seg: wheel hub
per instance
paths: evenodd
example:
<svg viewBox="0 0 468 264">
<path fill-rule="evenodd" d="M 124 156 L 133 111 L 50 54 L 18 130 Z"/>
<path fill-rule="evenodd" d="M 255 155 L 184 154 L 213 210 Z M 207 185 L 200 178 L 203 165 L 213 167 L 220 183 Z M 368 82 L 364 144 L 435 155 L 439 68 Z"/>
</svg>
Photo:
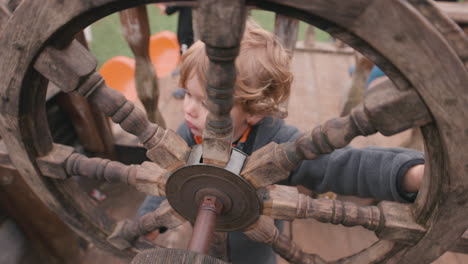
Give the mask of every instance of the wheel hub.
<svg viewBox="0 0 468 264">
<path fill-rule="evenodd" d="M 188 165 L 180 168 L 173 173 L 169 178 L 166 185 L 166 192 L 167 198 L 171 206 L 181 215 L 193 223 L 195 221 L 200 203 L 204 197 L 209 195 L 216 196 L 223 203 L 223 210 L 217 219 L 216 226 L 216 231 L 229 231 L 242 230 L 255 222 L 261 213 L 262 206 L 255 189 L 243 178 L 239 174 L 243 167 L 247 155 L 236 149 L 232 149 L 230 160 L 224 168 L 201 163 L 202 153 L 202 146 L 197 144 L 192 150 L 187 163 Z"/>
</svg>

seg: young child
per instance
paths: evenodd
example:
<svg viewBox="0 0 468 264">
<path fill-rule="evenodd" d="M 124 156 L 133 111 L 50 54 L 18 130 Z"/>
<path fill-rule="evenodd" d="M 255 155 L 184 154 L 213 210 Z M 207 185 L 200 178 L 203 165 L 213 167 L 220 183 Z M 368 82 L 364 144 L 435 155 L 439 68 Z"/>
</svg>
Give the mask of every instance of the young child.
<svg viewBox="0 0 468 264">
<path fill-rule="evenodd" d="M 241 44 L 240 53 L 236 61 L 237 75 L 234 97 L 235 103 L 231 113 L 234 126 L 234 146 L 249 155 L 271 142 L 282 143 L 294 140 L 301 135 L 295 127 L 286 125 L 282 119 L 287 115 L 286 109 L 282 108 L 282 103 L 288 98 L 293 77 L 289 67 L 290 57 L 272 34 L 248 22 Z M 359 149 L 348 147 L 334 151 L 315 160 L 305 161 L 290 175 L 288 185 L 303 185 L 317 192 L 331 191 L 346 195 L 355 195 L 402 202 L 411 202 L 422 180 L 424 165 L 424 161 L 422 153 L 404 149 L 386 149 L 374 147 Z M 186 89 L 183 107 L 185 120 L 176 132 L 191 146 L 201 143 L 207 115 L 205 85 L 208 62 L 203 43 L 198 40 L 182 58 L 182 64 L 180 74 L 180 86 Z M 254 242 L 239 232 L 231 232 L 228 239 L 231 262 L 236 263 L 276 263 L 276 258 L 270 246 Z M 139 217 L 157 208 L 165 197 L 147 197 L 138 213 Z"/>
</svg>

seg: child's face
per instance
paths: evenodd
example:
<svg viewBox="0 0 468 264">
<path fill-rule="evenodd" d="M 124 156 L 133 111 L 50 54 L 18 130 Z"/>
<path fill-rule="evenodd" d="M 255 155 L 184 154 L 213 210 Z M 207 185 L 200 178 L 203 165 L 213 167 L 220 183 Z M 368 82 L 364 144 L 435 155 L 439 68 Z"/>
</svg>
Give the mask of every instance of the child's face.
<svg viewBox="0 0 468 264">
<path fill-rule="evenodd" d="M 192 74 L 192 77 L 187 80 L 186 85 L 186 91 L 183 106 L 185 120 L 192 133 L 196 136 L 202 136 L 208 113 L 206 106 L 207 96 L 204 87 L 201 86 L 196 74 Z M 241 137 L 250 124 L 252 126 L 252 116 L 243 111 L 240 105 L 235 104 L 231 111 L 231 116 L 233 120 L 234 132 L 234 141 Z M 255 123 L 259 121 L 254 119 Z"/>
</svg>

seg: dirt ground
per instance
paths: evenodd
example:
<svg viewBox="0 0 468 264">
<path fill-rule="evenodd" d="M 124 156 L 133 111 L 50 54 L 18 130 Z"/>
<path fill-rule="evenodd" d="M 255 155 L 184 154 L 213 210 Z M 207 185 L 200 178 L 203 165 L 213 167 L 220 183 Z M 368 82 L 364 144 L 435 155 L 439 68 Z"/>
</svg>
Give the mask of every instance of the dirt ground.
<svg viewBox="0 0 468 264">
<path fill-rule="evenodd" d="M 347 93 L 350 82 L 348 71 L 349 67 L 354 64 L 354 56 L 351 50 L 345 49 L 338 52 L 328 52 L 333 49 L 332 44 L 321 44 L 321 52 L 302 49 L 299 44 L 294 53 L 292 67 L 295 79 L 289 104 L 289 115 L 286 121 L 304 131 L 310 130 L 315 126 L 329 119 L 339 115 Z M 346 228 L 348 227 L 320 223 L 314 220 L 295 220 L 292 225 L 292 237 L 306 252 L 317 253 L 327 260 L 332 260 L 355 253 L 367 247 L 377 240 L 373 233 L 360 227 Z M 100 205 L 118 220 L 126 217 L 133 218 L 137 209 L 144 196 L 136 192 L 104 185 L 102 190 L 109 198 Z M 169 76 L 160 80 L 161 93 L 160 106 L 168 128 L 175 130 L 183 119 L 182 106 L 182 101 L 172 97 L 171 93 L 177 86 L 177 78 Z M 376 135 L 366 138 L 361 137 L 354 140 L 351 145 L 358 147 L 373 145 L 388 147 L 398 147 L 409 135 L 409 131 L 404 133 L 388 138 L 381 135 Z M 183 248 L 187 246 L 189 234 L 192 229 L 188 224 L 176 230 L 167 232 L 159 236 L 155 241 L 159 244 L 172 247 Z M 118 264 L 123 262 L 95 248 L 91 248 L 82 263 L 114 263 Z M 434 263 L 467 263 L 468 259 L 464 254 L 447 253 Z M 338 199 L 352 200 L 364 204 L 373 201 L 348 197 L 338 197 Z M 114 198 L 118 197 L 118 204 Z M 280 263 L 286 263 L 283 259 Z"/>
</svg>

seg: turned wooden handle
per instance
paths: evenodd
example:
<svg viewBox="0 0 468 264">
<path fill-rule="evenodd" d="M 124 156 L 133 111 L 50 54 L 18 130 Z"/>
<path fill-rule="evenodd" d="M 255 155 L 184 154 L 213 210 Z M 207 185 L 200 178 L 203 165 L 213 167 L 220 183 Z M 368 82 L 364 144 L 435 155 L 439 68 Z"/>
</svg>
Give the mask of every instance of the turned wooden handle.
<svg viewBox="0 0 468 264">
<path fill-rule="evenodd" d="M 149 121 L 144 112 L 129 101 L 119 92 L 108 87 L 99 73 L 95 72 L 96 61 L 89 51 L 76 41 L 73 41 L 70 45 L 61 50 L 52 47 L 48 47 L 44 50 L 36 61 L 35 68 L 43 75 L 65 92 L 70 92 L 75 91 L 81 95 L 87 97 L 90 102 L 106 115 L 112 118 L 114 122 L 119 124 L 126 131 L 138 137 L 140 141 L 148 150 L 147 156 L 162 167 L 166 169 L 172 170 L 185 164 L 185 159 L 190 150 L 186 142 L 170 130 L 165 130 L 161 127 Z"/>
<path fill-rule="evenodd" d="M 236 77 L 236 70 L 234 62 L 239 52 L 239 48 L 245 25 L 246 10 L 244 1 L 239 0 L 227 1 L 219 1 L 210 0 L 206 1 L 201 1 L 198 10 L 198 25 L 201 39 L 205 44 L 206 53 L 209 59 L 209 64 L 206 79 L 207 81 L 206 86 L 208 98 L 208 103 L 207 107 L 209 111 L 203 136 L 203 154 L 204 162 L 221 166 L 225 166 L 229 160 L 233 134 L 233 128 L 230 114 L 233 104 L 233 96 Z"/>
<path fill-rule="evenodd" d="M 350 115 L 329 120 L 313 129 L 311 133 L 306 133 L 293 142 L 288 142 L 280 144 L 271 143 L 256 151 L 248 159 L 241 175 L 257 188 L 263 187 L 287 179 L 291 170 L 298 166 L 302 161 L 315 159 L 324 154 L 330 153 L 336 149 L 346 147 L 356 136 L 367 136 L 379 132 L 387 136 L 395 134 L 412 127 L 425 125 L 432 122 L 432 117 L 417 92 L 412 89 L 408 90 L 399 90 L 389 81 L 377 85 L 366 97 L 363 105 L 354 108 Z"/>
<path fill-rule="evenodd" d="M 377 206 L 360 206 L 354 203 L 337 200 L 323 199 L 313 199 L 306 195 L 299 193 L 296 187 L 280 185 L 271 185 L 263 191 L 263 214 L 268 215 L 276 219 L 291 220 L 298 218 L 312 218 L 324 223 L 341 224 L 345 226 L 362 226 L 370 230 L 376 230 L 385 223 L 380 210 Z"/>
<path fill-rule="evenodd" d="M 116 247 L 122 250 L 131 247 L 136 239 L 140 236 L 150 233 L 158 228 L 165 227 L 169 229 L 174 228 L 183 224 L 187 221 L 175 212 L 170 206 L 166 199 L 161 204 L 159 208 L 152 212 L 146 214 L 136 221 L 126 220 L 120 221 L 116 226 L 112 234 L 106 239 Z"/>
<path fill-rule="evenodd" d="M 76 153 L 72 153 L 64 164 L 65 169 L 67 174 L 72 176 L 76 175 L 77 176 L 87 177 L 102 181 L 113 182 L 118 182 L 134 186 L 140 191 L 150 195 L 161 196 L 165 196 L 165 187 L 168 175 L 168 172 L 152 162 L 145 162 L 141 165 L 132 165 L 128 166 L 116 161 L 112 161 L 107 159 L 95 158 L 89 158 L 83 155 Z"/>
</svg>

